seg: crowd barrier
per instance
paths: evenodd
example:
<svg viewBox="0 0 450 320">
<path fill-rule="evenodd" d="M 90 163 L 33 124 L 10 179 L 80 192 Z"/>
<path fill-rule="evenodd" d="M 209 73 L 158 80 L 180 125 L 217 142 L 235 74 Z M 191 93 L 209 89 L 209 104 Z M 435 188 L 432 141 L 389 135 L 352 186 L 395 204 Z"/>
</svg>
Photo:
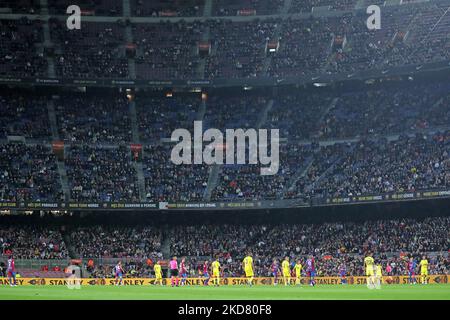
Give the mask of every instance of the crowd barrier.
<svg viewBox="0 0 450 320">
<path fill-rule="evenodd" d="M 26 286 L 33 285 L 37 286 L 42 285 L 53 286 L 73 284 L 73 280 L 62 278 L 16 278 L 18 286 Z M 110 286 L 115 285 L 115 279 L 93 279 L 83 278 L 79 280 L 79 284 L 83 286 Z M 128 286 L 146 286 L 155 284 L 155 278 L 123 278 L 123 285 Z M 383 276 L 382 284 L 408 284 L 409 280 L 408 276 Z M 316 285 L 341 285 L 341 277 L 315 277 Z M 220 278 L 220 284 L 226 286 L 247 285 L 247 278 Z M 450 275 L 431 275 L 427 277 L 427 283 L 432 284 L 448 284 Z M 268 277 L 257 277 L 253 279 L 253 285 L 274 285 L 274 278 Z M 350 285 L 361 285 L 366 284 L 366 277 L 356 276 L 348 276 L 346 282 Z M 187 278 L 185 284 L 188 285 L 200 286 L 204 284 L 205 278 Z M 8 278 L 0 278 L 0 285 L 9 285 Z M 308 285 L 310 280 L 304 276 L 300 281 L 302 285 Z M 164 278 L 163 285 L 170 285 L 170 279 Z M 296 278 L 291 278 L 291 283 L 293 286 L 296 282 Z M 420 276 L 416 276 L 417 281 L 420 282 Z M 279 283 L 282 284 L 282 279 L 279 277 Z M 213 283 L 210 280 L 210 285 Z"/>
</svg>

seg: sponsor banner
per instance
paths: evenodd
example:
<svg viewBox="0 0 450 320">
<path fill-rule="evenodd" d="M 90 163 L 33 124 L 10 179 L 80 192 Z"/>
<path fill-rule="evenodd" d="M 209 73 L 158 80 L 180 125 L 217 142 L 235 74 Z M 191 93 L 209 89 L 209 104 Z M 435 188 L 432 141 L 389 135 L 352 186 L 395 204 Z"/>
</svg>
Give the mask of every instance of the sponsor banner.
<svg viewBox="0 0 450 320">
<path fill-rule="evenodd" d="M 175 79 L 151 79 L 141 80 L 97 78 L 85 79 L 63 78 L 28 78 L 0 77 L 0 84 L 19 84 L 68 86 L 117 87 L 125 86 L 128 87 L 146 87 L 150 86 L 158 88 L 164 87 L 211 86 L 217 87 L 268 86 L 279 85 L 279 79 L 268 77 L 260 77 L 252 79 L 242 78 L 233 79 L 223 78 L 215 78 L 214 80 L 204 79 L 189 79 L 185 80 Z M 434 75 L 441 73 L 446 75 L 450 67 L 447 59 L 442 61 L 429 63 L 418 65 L 413 65 L 394 67 L 389 68 L 389 76 L 409 76 L 412 74 L 421 74 L 433 72 Z M 334 74 L 318 73 L 313 75 L 306 75 L 287 77 L 283 79 L 283 85 L 297 85 L 310 83 L 316 79 L 320 79 L 325 82 L 348 80 L 348 74 L 344 73 L 340 74 Z M 352 75 L 353 78 L 360 80 L 386 77 L 386 68 L 381 68 L 357 72 Z M 237 15 L 252 15 L 256 13 L 254 9 L 246 10 L 237 11 Z M 416 68 L 420 66 L 420 69 Z"/>
<path fill-rule="evenodd" d="M 430 191 L 414 192 L 396 193 L 380 195 L 354 196 L 343 197 L 333 198 L 326 199 L 326 204 L 340 204 L 353 203 L 376 202 L 391 201 L 402 200 L 406 200 L 421 199 L 443 197 L 450 197 L 450 190 L 441 190 L 437 191 Z"/>
<path fill-rule="evenodd" d="M 254 9 L 240 9 L 242 10 L 238 10 L 237 13 L 238 16 L 251 16 L 256 15 L 256 10 Z"/>
<path fill-rule="evenodd" d="M 152 203 L 99 203 L 61 202 L 49 203 L 51 202 L 22 202 L 18 203 L 5 201 L 6 202 L 0 202 L 0 209 L 13 209 L 32 210 L 36 209 L 61 210 L 127 210 L 131 209 L 146 210 L 165 210 L 172 209 L 181 210 L 204 209 L 224 209 L 253 208 L 260 208 L 273 207 L 271 203 L 263 202 L 231 202 L 217 203 L 213 202 L 193 203 L 170 203 L 166 202 Z M 281 207 L 290 207 L 289 203 L 283 201 Z"/>
<path fill-rule="evenodd" d="M 50 210 L 97 210 L 124 209 L 124 210 L 131 209 L 140 209 L 144 210 L 153 209 L 158 209 L 158 203 L 78 203 L 68 202 L 70 203 L 58 202 L 53 203 L 47 202 L 6 202 L 0 202 L 0 209 L 10 209 L 33 210 L 37 209 Z"/>
<path fill-rule="evenodd" d="M 29 286 L 36 285 L 60 286 L 73 284 L 74 279 L 54 278 L 17 278 L 18 285 L 25 285 Z M 79 280 L 81 286 L 115 286 L 115 279 L 89 279 L 83 278 Z M 156 278 L 126 278 L 122 280 L 124 286 L 138 286 L 155 285 Z M 383 284 L 408 284 L 408 276 L 383 276 Z M 341 277 L 315 277 L 317 285 L 337 285 L 341 284 Z M 236 286 L 248 284 L 246 278 L 220 278 L 220 285 Z M 429 284 L 449 284 L 449 275 L 431 275 L 426 277 Z M 253 279 L 253 285 L 273 285 L 274 278 L 268 277 L 258 277 Z M 366 284 L 366 277 L 357 276 L 355 277 L 350 276 L 346 278 L 349 285 L 362 285 Z M 202 286 L 205 280 L 204 278 L 186 278 L 186 285 Z M 300 280 L 301 285 L 309 285 L 309 278 L 303 276 Z M 0 285 L 9 285 L 9 280 L 6 278 L 0 278 Z M 170 285 L 170 279 L 164 278 L 163 285 Z M 295 286 L 296 280 L 293 276 L 290 283 Z M 282 283 L 282 278 L 278 278 L 279 283 Z M 420 281 L 420 276 L 416 276 L 417 280 Z"/>
<path fill-rule="evenodd" d="M 18 208 L 18 203 L 14 202 L 10 202 L 4 201 L 5 202 L 0 202 L 0 209 L 13 209 Z"/>
<path fill-rule="evenodd" d="M 421 192 L 417 193 L 422 195 L 421 196 L 425 198 L 430 197 L 450 197 L 450 190 L 446 190 L 444 191 L 432 191 L 420 193 Z"/>
<path fill-rule="evenodd" d="M 151 203 L 143 203 L 139 202 L 135 203 L 128 203 L 124 202 L 116 203 L 104 203 L 56 202 L 16 202 L 0 201 L 0 210 L 14 209 L 27 210 L 33 210 L 37 209 L 48 210 L 199 210 L 252 209 L 290 208 L 302 206 L 312 207 L 326 205 L 333 205 L 378 202 L 409 200 L 415 200 L 435 198 L 450 198 L 450 190 L 440 190 L 438 191 L 426 191 L 410 193 L 400 193 L 380 195 L 341 197 L 342 198 L 318 199 L 311 204 L 301 203 L 296 203 L 297 199 L 251 201 L 231 202 L 209 202 L 171 203 L 167 202 Z"/>
</svg>

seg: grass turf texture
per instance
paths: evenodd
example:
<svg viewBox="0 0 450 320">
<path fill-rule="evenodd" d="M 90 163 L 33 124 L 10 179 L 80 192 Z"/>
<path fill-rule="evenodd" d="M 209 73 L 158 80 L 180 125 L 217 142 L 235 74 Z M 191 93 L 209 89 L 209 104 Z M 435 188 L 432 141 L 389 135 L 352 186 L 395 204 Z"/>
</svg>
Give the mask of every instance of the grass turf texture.
<svg viewBox="0 0 450 320">
<path fill-rule="evenodd" d="M 450 300 L 450 285 L 431 284 L 429 285 L 384 285 L 381 290 L 369 290 L 366 286 L 358 285 L 347 286 L 331 285 L 322 285 L 314 287 L 305 286 L 297 287 L 271 286 L 260 286 L 246 287 L 242 286 L 202 287 L 198 286 L 184 287 L 128 286 L 85 286 L 78 290 L 70 290 L 65 286 L 22 286 L 16 287 L 0 286 L 0 300 L 125 300 L 212 300 L 216 299 L 231 300 L 335 300 L 343 299 L 348 300 L 423 300 L 427 299 L 444 300 Z"/>
</svg>

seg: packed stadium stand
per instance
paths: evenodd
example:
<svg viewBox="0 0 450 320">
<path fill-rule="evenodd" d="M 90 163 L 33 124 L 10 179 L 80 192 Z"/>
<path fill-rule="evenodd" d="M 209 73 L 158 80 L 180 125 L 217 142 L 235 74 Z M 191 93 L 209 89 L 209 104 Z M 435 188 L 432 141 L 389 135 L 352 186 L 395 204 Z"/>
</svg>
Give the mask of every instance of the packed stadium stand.
<svg viewBox="0 0 450 320">
<path fill-rule="evenodd" d="M 51 137 L 50 124 L 47 114 L 47 98 L 37 96 L 33 98 L 13 91 L 8 91 L 0 96 L 0 107 L 2 111 L 0 115 L 0 123 L 1 128 L 0 137 L 4 139 L 8 136 L 23 136 L 29 139 L 40 139 L 45 140 Z"/>
<path fill-rule="evenodd" d="M 105 97 L 96 95 L 85 97 L 75 94 L 54 95 L 52 101 L 54 105 L 59 135 L 64 141 L 76 143 L 76 142 L 89 143 L 104 142 L 119 143 L 131 140 L 131 121 L 127 115 L 128 111 L 128 103 L 124 95 L 113 95 Z M 86 108 L 79 108 L 84 105 Z"/>
<path fill-rule="evenodd" d="M 220 79 L 265 77 L 267 72 L 271 77 L 280 78 L 311 74 L 349 74 L 370 70 L 384 70 L 389 68 L 437 62 L 444 62 L 450 59 L 447 32 L 449 21 L 448 2 L 438 0 L 416 3 L 403 2 L 399 5 L 383 6 L 383 27 L 379 30 L 367 30 L 365 17 L 356 1 L 292 1 L 289 13 L 283 11 L 284 1 L 207 1 L 210 10 L 204 10 L 203 1 L 192 1 L 175 3 L 176 11 L 166 2 L 129 1 L 126 17 L 122 11 L 122 1 L 87 1 L 80 4 L 84 14 L 90 18 L 78 32 L 67 29 L 62 10 L 67 2 L 57 0 L 48 2 L 49 22 L 25 17 L 14 20 L 2 20 L 2 40 L 3 50 L 13 47 L 12 51 L 1 53 L 3 74 L 18 77 L 51 75 L 55 72 L 57 77 L 82 78 L 96 78 L 178 79 L 189 78 Z M 296 16 L 293 12 L 310 12 L 312 7 L 326 7 L 326 14 Z M 144 20 L 131 20 L 119 19 L 113 22 L 100 19 L 111 15 L 124 18 L 136 16 Z M 205 55 L 198 50 L 199 43 L 207 43 L 209 47 Z M 160 15 L 167 12 L 167 20 L 145 20 Z M 275 52 L 267 51 L 267 44 L 273 42 L 277 44 Z M 13 12 L 23 6 L 6 2 L 5 8 L 13 7 Z M 235 14 L 244 15 L 238 20 L 231 19 Z M 185 21 L 177 16 L 197 18 Z M 132 54 L 127 57 L 127 48 L 132 48 Z M 49 61 L 55 67 L 46 67 Z"/>
<path fill-rule="evenodd" d="M 314 199 L 447 189 L 450 185 L 449 82 L 440 82 L 433 84 L 417 84 L 391 88 L 380 88 L 339 93 L 282 93 L 277 96 L 261 93 L 210 94 L 206 102 L 197 94 L 165 97 L 136 93 L 136 102 L 127 100 L 124 93 L 110 92 L 101 96 L 90 93 L 27 94 L 27 100 L 23 98 L 27 91 L 18 90 L 12 94 L 6 93 L 0 101 L 6 113 L 2 114 L 4 121 L 3 136 L 24 136 L 26 141 L 3 143 L 4 165 L 2 200 L 16 198 L 12 195 L 23 194 L 29 200 L 55 199 L 61 193 L 60 174 L 67 175 L 71 199 L 77 201 L 109 202 L 124 201 L 171 201 L 194 202 L 207 199 L 207 188 L 211 191 L 211 200 L 226 201 L 235 199 L 256 200 L 292 198 L 304 199 L 308 203 Z M 239 164 L 219 166 L 217 179 L 210 180 L 213 165 L 175 165 L 169 161 L 173 145 L 165 142 L 176 128 L 185 128 L 192 133 L 194 120 L 203 120 L 203 129 L 249 128 L 258 127 L 278 128 L 286 141 L 281 143 L 278 175 L 261 176 L 259 165 Z M 54 133 L 66 143 L 62 172 L 56 169 L 56 160 L 50 145 L 52 138 L 51 113 L 47 105 L 53 105 Z M 135 158 L 128 145 L 136 142 L 135 137 L 145 145 L 140 159 Z M 28 172 L 29 177 L 21 180 L 16 176 L 17 184 L 11 184 L 15 165 L 19 172 Z M 141 174 L 146 185 L 140 190 L 138 181 Z M 265 120 L 260 116 L 268 108 Z M 130 103 L 135 109 L 135 118 L 131 110 Z M 46 144 L 36 146 L 36 141 Z"/>
<path fill-rule="evenodd" d="M 61 186 L 59 182 L 56 166 L 56 159 L 48 147 L 41 145 L 29 146 L 22 144 L 9 143 L 0 145 L 1 152 L 0 157 L 1 176 L 0 185 L 0 198 L 4 201 L 57 201 L 61 199 L 62 193 Z"/>
<path fill-rule="evenodd" d="M 56 76 L 61 77 L 86 78 L 95 77 L 107 77 L 128 78 L 128 69 L 124 46 L 125 42 L 124 27 L 119 24 L 93 22 L 84 24 L 81 30 L 82 35 L 72 32 L 68 30 L 64 21 L 53 19 L 49 23 L 52 41 L 57 49 L 55 56 L 55 62 Z"/>
<path fill-rule="evenodd" d="M 192 276 L 196 276 L 203 262 L 219 256 L 226 276 L 238 276 L 241 272 L 241 260 L 249 250 L 254 254 L 256 273 L 260 276 L 270 276 L 272 259 L 283 259 L 286 255 L 292 259 L 305 259 L 311 254 L 318 257 L 318 276 L 337 276 L 340 266 L 345 265 L 351 275 L 363 275 L 364 271 L 362 260 L 366 252 L 372 252 L 386 267 L 389 263 L 393 268 L 391 275 L 407 275 L 405 256 L 419 257 L 426 253 L 431 259 L 430 274 L 448 274 L 449 270 L 448 252 L 449 248 L 449 217 L 434 217 L 417 219 L 409 218 L 393 220 L 381 220 L 361 222 L 333 222 L 318 224 L 256 224 L 250 225 L 222 224 L 210 224 L 200 225 L 190 224 L 162 226 L 96 225 L 73 227 L 69 230 L 62 228 L 20 227 L 16 226 L 2 227 L 0 237 L 3 253 L 15 255 L 17 259 L 37 258 L 59 260 L 60 266 L 68 255 L 67 246 L 76 252 L 72 258 L 94 259 L 95 265 L 90 267 L 90 276 L 112 277 L 113 261 L 122 260 L 126 265 L 128 276 L 152 276 L 152 264 L 164 258 L 163 251 L 167 251 L 166 258 L 170 256 L 187 257 L 188 265 Z"/>
<path fill-rule="evenodd" d="M 195 45 L 201 40 L 205 27 L 203 23 L 186 23 L 182 21 L 176 23 L 166 22 L 168 23 L 136 24 L 132 26 L 134 40 L 136 44 L 136 77 L 139 79 L 179 79 L 192 78 L 197 76 L 199 61 L 199 57 L 193 54 Z"/>
<path fill-rule="evenodd" d="M 37 52 L 36 47 L 38 44 L 43 42 L 43 38 L 42 23 L 37 20 L 31 21 L 25 18 L 18 20 L 0 20 L 0 32 L 2 40 L 0 47 L 0 76 L 32 77 L 34 76 L 41 77 L 47 74 L 47 61 L 41 52 Z"/>
</svg>

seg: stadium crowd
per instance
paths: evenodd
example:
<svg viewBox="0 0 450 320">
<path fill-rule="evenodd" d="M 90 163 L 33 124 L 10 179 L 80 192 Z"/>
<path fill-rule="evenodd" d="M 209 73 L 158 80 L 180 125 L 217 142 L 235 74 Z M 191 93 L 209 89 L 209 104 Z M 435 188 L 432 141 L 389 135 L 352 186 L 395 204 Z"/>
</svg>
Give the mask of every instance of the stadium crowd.
<svg viewBox="0 0 450 320">
<path fill-rule="evenodd" d="M 140 136 L 141 141 L 148 142 L 158 142 L 163 138 L 170 138 L 174 130 L 180 128 L 184 128 L 193 133 L 193 123 L 196 119 L 201 102 L 199 95 L 193 96 L 182 96 L 159 98 L 161 97 L 145 97 L 137 96 L 136 100 L 137 118 Z"/>
<path fill-rule="evenodd" d="M 62 237 L 60 231 L 55 228 L 49 227 L 23 226 L 20 227 L 16 226 L 2 226 L 0 229 L 0 244 L 3 255 L 8 256 L 12 254 L 16 259 L 64 259 L 69 257 L 68 251 Z"/>
<path fill-rule="evenodd" d="M 8 136 L 23 136 L 29 139 L 33 139 L 48 140 L 51 135 L 47 109 L 47 101 L 46 97 L 41 97 L 37 95 L 29 94 L 22 92 L 15 92 L 11 91 L 0 94 L 0 138 L 4 138 Z"/>
<path fill-rule="evenodd" d="M 84 227 L 73 226 L 68 233 L 69 244 L 78 255 L 71 258 L 100 259 L 98 264 L 87 267 L 91 277 L 111 277 L 113 266 L 106 262 L 108 258 L 122 259 L 128 276 L 151 276 L 153 271 L 152 267 L 155 262 L 169 259 L 167 255 L 163 257 L 163 243 L 168 243 L 170 256 L 187 257 L 190 276 L 198 276 L 204 262 L 218 257 L 222 265 L 224 276 L 242 276 L 241 261 L 250 250 L 254 258 L 255 270 L 257 276 L 270 276 L 273 259 L 283 260 L 287 255 L 292 263 L 299 259 L 304 263 L 307 257 L 313 255 L 316 259 L 318 276 L 336 276 L 343 265 L 349 275 L 364 275 L 363 259 L 368 253 L 372 254 L 377 262 L 382 264 L 384 269 L 389 265 L 393 269 L 385 274 L 394 275 L 406 275 L 406 258 L 412 256 L 417 260 L 426 254 L 430 261 L 430 274 L 447 274 L 450 270 L 448 253 L 450 246 L 450 217 L 433 217 L 422 219 L 411 219 L 383 220 L 359 222 L 339 222 L 316 224 L 258 224 L 254 225 L 218 224 L 195 225 L 143 226 L 109 226 L 95 225 Z M 62 239 L 62 233 L 53 228 L 5 226 L 0 229 L 0 241 L 4 255 L 12 254 L 19 259 L 62 259 L 68 257 L 67 244 Z"/>
<path fill-rule="evenodd" d="M 208 166 L 203 164 L 193 165 L 176 165 L 169 161 L 164 161 L 164 159 L 170 159 L 171 153 L 171 146 L 155 145 L 157 146 L 145 147 L 146 158 L 144 160 L 144 175 L 145 181 L 146 199 L 150 201 L 160 201 L 164 202 L 173 201 L 202 201 L 204 193 L 206 189 L 209 175 Z"/>
<path fill-rule="evenodd" d="M 123 95 L 113 95 L 107 94 L 100 96 L 89 96 L 70 94 L 63 94 L 53 99 L 57 121 L 58 130 L 60 135 L 66 142 L 73 143 L 79 143 L 94 144 L 103 142 L 120 144 L 131 141 L 131 122 L 128 109 L 129 107 L 127 100 Z"/>
<path fill-rule="evenodd" d="M 62 197 L 62 191 L 57 168 L 55 155 L 51 153 L 49 148 L 44 145 L 37 145 L 29 146 L 22 143 L 9 143 L 5 144 L 0 144 L 0 200 L 17 202 L 24 201 L 59 201 Z"/>
<path fill-rule="evenodd" d="M 72 147 L 70 153 L 65 160 L 67 174 L 71 197 L 74 201 L 102 201 L 107 202 L 130 201 L 138 202 L 139 200 L 136 171 L 131 158 L 131 152 L 124 147 L 110 149 L 106 148 L 93 148 L 86 145 L 81 145 Z"/>
<path fill-rule="evenodd" d="M 124 26 L 119 23 L 84 22 L 82 28 L 76 32 L 67 28 L 66 21 L 61 21 L 54 18 L 50 18 L 49 23 L 50 33 L 53 41 L 57 47 L 61 49 L 55 56 L 55 62 L 56 76 L 64 78 L 128 78 L 128 62 L 125 56 L 125 43 Z"/>
<path fill-rule="evenodd" d="M 38 20 L 30 20 L 24 18 L 17 20 L 12 20 L 0 19 L 0 36 L 2 40 L 0 48 L 0 75 L 3 77 L 9 77 L 13 76 L 20 77 L 41 77 L 47 74 L 47 61 L 42 53 L 37 51 L 35 47 L 43 42 L 43 38 L 42 23 Z"/>
<path fill-rule="evenodd" d="M 283 260 L 287 255 L 293 263 L 299 258 L 304 262 L 309 255 L 316 256 L 319 276 L 337 276 L 342 265 L 346 267 L 348 274 L 355 275 L 364 275 L 363 259 L 368 252 L 373 253 L 376 260 L 385 267 L 389 264 L 392 268 L 392 275 L 406 275 L 405 255 L 413 256 L 417 259 L 426 252 L 438 252 L 430 258 L 432 262 L 431 273 L 449 272 L 449 260 L 442 254 L 449 251 L 449 218 L 428 218 L 422 221 L 412 219 L 371 221 L 360 223 L 329 223 L 314 225 L 274 225 L 238 226 L 234 225 L 177 227 L 172 230 L 171 238 L 175 239 L 171 246 L 171 255 L 194 257 L 190 267 L 197 271 L 198 264 L 211 257 L 219 257 L 227 276 L 242 275 L 241 263 L 248 250 L 253 253 L 256 273 L 261 276 L 270 276 L 273 259 Z"/>
<path fill-rule="evenodd" d="M 125 227 L 93 226 L 91 227 L 81 227 L 71 230 L 70 235 L 70 241 L 80 258 L 133 258 L 137 259 L 150 258 L 161 258 L 161 230 L 154 227 Z"/>
<path fill-rule="evenodd" d="M 152 23 L 130 23 L 131 35 L 126 31 L 126 23 L 123 18 L 115 22 L 85 22 L 77 33 L 67 29 L 65 21 L 52 17 L 49 21 L 50 39 L 55 49 L 51 52 L 42 49 L 44 41 L 43 21 L 23 19 L 17 20 L 1 19 L 2 37 L 6 44 L 0 47 L 0 74 L 5 76 L 36 77 L 49 76 L 49 71 L 47 58 L 54 59 L 56 76 L 66 78 L 129 78 L 133 76 L 130 70 L 135 70 L 137 79 L 197 79 L 274 77 L 281 79 L 291 76 L 338 73 L 349 75 L 366 70 L 386 70 L 396 67 L 448 61 L 450 57 L 448 46 L 448 4 L 441 1 L 383 7 L 383 28 L 374 31 L 367 28 L 365 17 L 355 10 L 357 0 L 345 0 L 339 1 L 323 0 L 293 1 L 290 13 L 310 12 L 313 7 L 329 7 L 333 10 L 350 10 L 341 15 L 317 15 L 299 19 L 291 17 L 283 20 L 270 15 L 280 13 L 284 2 L 263 0 L 227 1 L 218 0 L 213 3 L 212 14 L 221 16 L 240 15 L 265 15 L 250 21 L 235 21 L 211 18 L 195 21 L 160 21 Z M 204 0 L 185 1 L 172 4 L 162 1 L 152 1 L 132 0 L 130 4 L 132 14 L 138 16 L 203 16 Z M 107 1 L 84 1 L 81 5 L 85 14 L 95 15 L 118 16 L 123 13 L 120 1 Z M 50 14 L 66 14 L 61 12 L 68 1 L 49 1 Z M 211 44 L 211 49 L 205 56 L 199 55 L 198 44 L 205 41 Z M 266 43 L 279 40 L 280 46 L 276 52 L 266 53 Z M 128 58 L 137 63 L 137 67 L 129 66 Z M 6 3 L 14 8 L 21 8 L 13 3 Z M 133 53 L 127 57 L 127 47 Z"/>
<path fill-rule="evenodd" d="M 450 187 L 450 147 L 449 143 L 450 133 L 446 132 L 429 137 L 425 136 L 418 136 L 410 138 L 404 137 L 392 142 L 376 143 L 369 141 L 362 141 L 358 143 L 338 161 L 334 164 L 323 178 L 315 184 L 313 192 L 317 195 L 338 197 L 355 196 L 370 194 L 382 194 L 396 192 L 413 192 L 421 190 L 433 190 Z"/>
<path fill-rule="evenodd" d="M 200 22 L 188 23 L 181 21 L 176 23 L 171 22 L 154 24 L 133 24 L 132 27 L 134 39 L 136 46 L 136 75 L 138 79 L 183 79 L 196 78 L 198 73 L 198 68 L 200 59 L 198 55 L 192 55 L 193 49 L 201 39 L 203 33 L 205 28 L 205 24 Z"/>
<path fill-rule="evenodd" d="M 206 194 L 211 168 L 205 165 L 173 165 L 170 161 L 171 145 L 163 142 L 178 128 L 185 128 L 192 133 L 194 120 L 203 119 L 203 129 L 218 128 L 223 131 L 228 128 L 257 128 L 279 129 L 281 138 L 279 172 L 273 176 L 260 176 L 260 165 L 225 165 L 218 169 L 218 180 L 211 188 L 211 199 L 218 202 L 239 199 L 255 200 L 297 198 L 307 203 L 325 198 L 444 189 L 449 187 L 449 128 L 450 118 L 448 81 L 434 83 L 365 90 L 357 90 L 336 94 L 314 90 L 310 93 L 281 91 L 275 97 L 256 91 L 234 95 L 210 94 L 203 101 L 199 94 L 178 94 L 166 97 L 144 94 L 135 94 L 137 136 L 144 145 L 142 156 L 135 158 L 127 145 L 134 142 L 131 105 L 122 93 L 108 93 L 101 97 L 90 94 L 61 93 L 50 96 L 25 91 L 5 92 L 0 95 L 0 105 L 4 111 L 0 116 L 0 137 L 24 136 L 26 144 L 3 144 L 3 185 L 1 189 L 4 199 L 53 200 L 60 199 L 61 190 L 55 157 L 49 147 L 36 147 L 34 143 L 48 143 L 52 136 L 49 106 L 54 105 L 57 131 L 61 139 L 66 143 L 64 164 L 68 175 L 72 201 L 138 201 L 143 198 L 152 201 L 201 201 Z M 23 177 L 12 184 L 10 169 L 19 167 L 29 172 L 33 179 Z M 144 181 L 144 193 L 140 195 L 135 161 L 142 162 Z M 16 196 L 25 192 L 25 196 Z"/>
</svg>

